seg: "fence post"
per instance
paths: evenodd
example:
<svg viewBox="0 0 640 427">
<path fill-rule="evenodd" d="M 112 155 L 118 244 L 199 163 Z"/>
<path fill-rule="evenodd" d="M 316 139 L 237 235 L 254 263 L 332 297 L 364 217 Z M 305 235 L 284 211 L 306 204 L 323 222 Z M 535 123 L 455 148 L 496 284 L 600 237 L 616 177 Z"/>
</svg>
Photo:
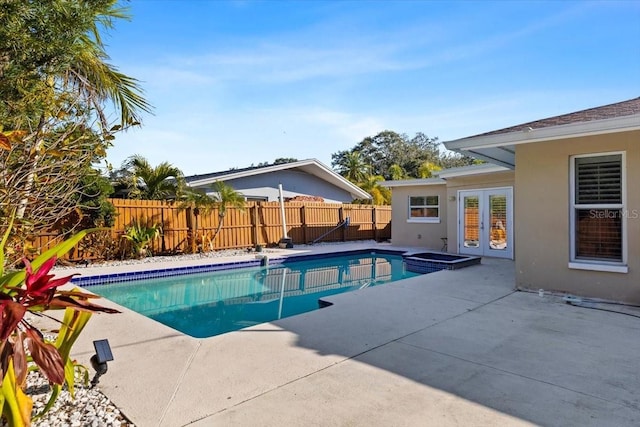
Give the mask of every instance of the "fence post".
<svg viewBox="0 0 640 427">
<path fill-rule="evenodd" d="M 161 236 L 161 252 L 166 255 L 166 247 L 165 236 L 164 231 L 166 227 L 165 220 L 165 209 L 167 208 L 166 203 L 166 201 L 164 201 L 162 206 L 160 206 L 161 226 L 160 232 Z"/>
<path fill-rule="evenodd" d="M 378 238 L 377 219 L 377 209 L 375 205 L 373 205 L 372 210 L 372 223 L 373 235 L 373 239 L 378 242 Z"/>
<path fill-rule="evenodd" d="M 301 223 L 302 233 L 302 241 L 303 245 L 308 243 L 307 238 L 307 232 L 306 227 L 307 229 L 306 221 L 306 217 L 305 206 L 306 205 L 302 204 L 300 210 Z"/>
<path fill-rule="evenodd" d="M 260 202 L 254 202 L 253 211 L 253 218 L 252 216 L 253 227 L 254 247 L 255 247 L 260 244 L 259 240 L 258 223 L 258 203 Z"/>
<path fill-rule="evenodd" d="M 263 223 L 265 219 L 264 216 L 264 212 L 263 203 L 262 201 L 258 201 L 257 203 L 256 201 L 256 214 L 258 219 L 257 220 L 256 225 L 258 233 L 259 239 L 262 239 L 262 236 L 264 236 L 264 225 Z M 269 243 L 267 238 L 266 240 L 265 238 L 264 246 L 267 247 Z"/>
<path fill-rule="evenodd" d="M 184 210 L 186 216 L 187 232 L 187 237 L 189 244 L 191 247 L 191 253 L 196 253 L 197 251 L 196 242 L 197 236 L 195 235 L 194 224 L 193 211 L 192 207 L 189 207 Z"/>
<path fill-rule="evenodd" d="M 344 213 L 343 206 L 340 206 L 339 211 L 339 224 L 343 224 L 344 218 Z M 343 242 L 347 241 L 346 240 L 346 234 L 345 227 L 341 227 L 342 241 Z"/>
</svg>

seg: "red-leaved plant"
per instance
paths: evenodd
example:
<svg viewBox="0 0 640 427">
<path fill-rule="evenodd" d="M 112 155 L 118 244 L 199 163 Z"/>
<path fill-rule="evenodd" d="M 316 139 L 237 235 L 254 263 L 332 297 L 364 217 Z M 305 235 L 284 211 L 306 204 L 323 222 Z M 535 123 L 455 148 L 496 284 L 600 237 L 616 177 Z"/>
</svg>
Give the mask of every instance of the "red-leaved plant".
<svg viewBox="0 0 640 427">
<path fill-rule="evenodd" d="M 78 288 L 70 290 L 58 290 L 60 286 L 67 284 L 73 276 L 57 278 L 50 272 L 59 257 L 67 252 L 91 230 L 84 230 L 42 254 L 31 262 L 24 260 L 24 270 L 4 274 L 4 247 L 12 228 L 12 220 L 9 225 L 0 243 L 0 408 L 2 415 L 11 426 L 27 426 L 31 425 L 32 400 L 25 392 L 27 374 L 30 369 L 39 369 L 52 385 L 52 394 L 41 415 L 51 408 L 64 383 L 73 397 L 76 368 L 80 366 L 70 358 L 71 349 L 93 312 L 117 313 L 117 310 L 93 304 L 89 300 L 98 296 L 84 292 Z M 65 313 L 55 342 L 47 342 L 38 328 L 29 323 L 25 316 L 27 312 L 42 316 L 44 311 L 65 309 Z M 85 382 L 89 379 L 85 368 Z"/>
</svg>

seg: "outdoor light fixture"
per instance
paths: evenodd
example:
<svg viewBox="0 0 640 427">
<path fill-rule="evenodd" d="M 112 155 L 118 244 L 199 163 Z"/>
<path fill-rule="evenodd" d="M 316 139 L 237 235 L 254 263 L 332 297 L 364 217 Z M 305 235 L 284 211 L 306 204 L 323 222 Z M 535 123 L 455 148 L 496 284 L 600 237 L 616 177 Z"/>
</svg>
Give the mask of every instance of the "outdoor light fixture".
<svg viewBox="0 0 640 427">
<path fill-rule="evenodd" d="M 108 369 L 107 362 L 109 361 L 113 361 L 114 359 L 109 343 L 107 339 L 93 341 L 93 343 L 96 353 L 91 357 L 90 361 L 92 366 L 96 372 L 94 377 L 91 382 L 92 388 L 99 383 L 99 378 L 106 373 Z"/>
</svg>

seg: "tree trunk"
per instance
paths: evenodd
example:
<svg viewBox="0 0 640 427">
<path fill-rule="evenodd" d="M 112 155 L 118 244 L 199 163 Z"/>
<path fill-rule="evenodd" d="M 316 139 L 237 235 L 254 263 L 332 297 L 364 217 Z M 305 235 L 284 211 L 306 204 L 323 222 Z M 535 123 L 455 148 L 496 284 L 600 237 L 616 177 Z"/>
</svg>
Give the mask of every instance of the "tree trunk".
<svg viewBox="0 0 640 427">
<path fill-rule="evenodd" d="M 24 217 L 29 200 L 29 197 L 35 181 L 35 174 L 40 156 L 39 152 L 44 142 L 44 138 L 41 136 L 45 133 L 43 131 L 45 124 L 45 116 L 41 115 L 36 133 L 36 142 L 34 146 L 34 157 L 30 172 L 29 172 L 25 186 L 23 196 L 18 205 L 16 212 L 16 219 L 22 219 Z"/>
<path fill-rule="evenodd" d="M 215 239 L 219 233 L 222 227 L 225 215 L 223 214 L 219 214 L 219 222 L 215 232 L 213 236 L 210 240 L 210 243 L 209 241 L 211 251 L 213 251 L 213 243 Z"/>
</svg>

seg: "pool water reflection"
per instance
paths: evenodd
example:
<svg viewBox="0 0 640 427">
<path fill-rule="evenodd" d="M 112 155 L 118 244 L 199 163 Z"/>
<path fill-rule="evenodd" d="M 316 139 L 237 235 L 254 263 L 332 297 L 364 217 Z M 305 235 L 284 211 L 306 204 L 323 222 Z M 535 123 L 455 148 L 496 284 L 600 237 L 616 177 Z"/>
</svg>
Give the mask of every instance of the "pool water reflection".
<svg viewBox="0 0 640 427">
<path fill-rule="evenodd" d="M 253 267 L 215 272 L 92 286 L 88 290 L 191 336 L 202 338 L 220 334 L 318 309 L 320 298 L 338 293 L 347 292 L 419 275 L 420 274 L 407 271 L 401 255 L 381 253 L 341 255 L 313 260 L 288 261 L 269 267 Z"/>
</svg>

